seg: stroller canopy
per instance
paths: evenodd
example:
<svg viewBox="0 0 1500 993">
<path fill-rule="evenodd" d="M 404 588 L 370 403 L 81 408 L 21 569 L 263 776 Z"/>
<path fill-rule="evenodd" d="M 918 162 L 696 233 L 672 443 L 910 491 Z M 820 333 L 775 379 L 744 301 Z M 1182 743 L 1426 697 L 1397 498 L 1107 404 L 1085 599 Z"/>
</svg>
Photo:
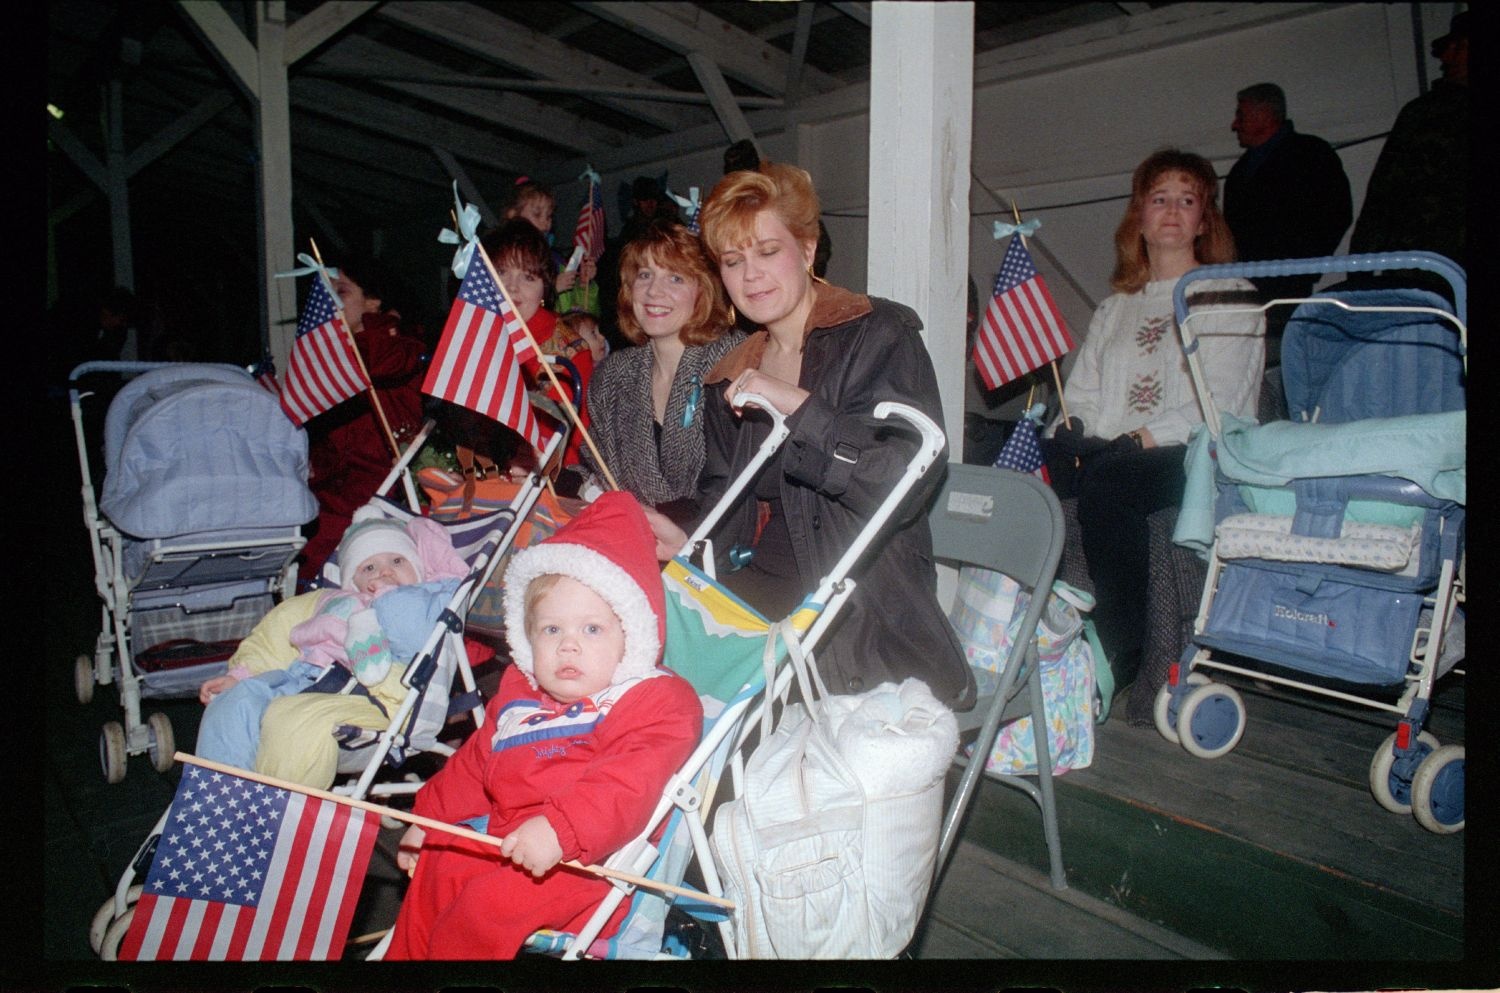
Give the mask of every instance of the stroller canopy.
<svg viewBox="0 0 1500 993">
<path fill-rule="evenodd" d="M 1381 311 L 1349 311 L 1330 303 L 1307 303 L 1300 305 L 1286 326 L 1282 347 L 1282 377 L 1289 414 L 1293 422 L 1312 417 L 1315 409 L 1319 423 L 1340 424 L 1358 420 L 1455 411 L 1466 408 L 1463 364 L 1457 327 L 1434 314 Z M 1451 313 L 1453 309 L 1443 299 L 1427 291 L 1407 289 L 1336 292 L 1318 295 L 1360 307 L 1432 307 Z"/>
<path fill-rule="evenodd" d="M 221 530 L 288 527 L 302 524 L 316 516 L 317 503 L 307 485 L 309 468 L 307 434 L 284 415 L 276 398 L 256 384 L 249 374 L 230 365 L 180 364 L 149 371 L 125 385 L 110 405 L 105 424 L 105 474 L 99 510 L 122 532 L 136 538 L 162 538 Z"/>
</svg>

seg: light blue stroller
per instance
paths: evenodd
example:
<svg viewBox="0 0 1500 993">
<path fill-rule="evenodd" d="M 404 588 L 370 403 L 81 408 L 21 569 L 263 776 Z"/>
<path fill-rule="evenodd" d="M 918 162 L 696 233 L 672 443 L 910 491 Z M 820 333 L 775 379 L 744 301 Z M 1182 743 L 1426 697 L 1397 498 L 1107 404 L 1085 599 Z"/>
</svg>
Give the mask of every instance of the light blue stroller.
<svg viewBox="0 0 1500 993">
<path fill-rule="evenodd" d="M 1157 728 L 1200 758 L 1218 757 L 1234 748 L 1245 728 L 1245 704 L 1232 686 L 1210 680 L 1204 670 L 1233 672 L 1398 714 L 1397 729 L 1374 754 L 1369 783 L 1378 803 L 1394 812 L 1410 812 L 1428 830 L 1451 834 L 1464 826 L 1464 747 L 1440 744 L 1424 727 L 1434 682 L 1462 658 L 1466 480 L 1466 285 L 1462 270 L 1441 256 L 1416 252 L 1204 267 L 1186 274 L 1175 287 L 1176 314 L 1207 427 L 1193 442 L 1187 459 L 1188 485 L 1175 539 L 1210 551 L 1208 574 L 1191 644 L 1154 703 Z M 1258 425 L 1218 414 L 1202 378 L 1186 302 L 1186 287 L 1200 279 L 1405 269 L 1422 269 L 1443 276 L 1453 288 L 1454 306 L 1431 292 L 1407 289 L 1351 290 L 1318 294 L 1301 302 L 1284 329 L 1282 371 L 1290 420 Z"/>
<path fill-rule="evenodd" d="M 243 370 L 229 365 L 185 363 L 89 362 L 71 371 L 69 398 L 81 473 L 84 518 L 90 541 L 102 619 L 92 655 L 80 655 L 75 662 L 75 691 L 81 703 L 90 702 L 96 684 L 117 683 L 125 721 L 103 724 L 99 746 L 102 770 L 110 784 L 123 780 L 128 756 L 147 752 L 158 772 L 172 768 L 174 747 L 171 722 L 159 711 L 141 720 L 141 699 L 193 697 L 203 681 L 223 672 L 228 655 L 279 598 L 295 592 L 294 559 L 304 542 L 299 527 L 317 514 L 316 501 L 308 487 L 308 437 L 282 413 L 278 401 Z M 131 377 L 111 401 L 104 420 L 102 488 L 96 498 L 85 429 L 83 380 L 96 374 Z"/>
</svg>

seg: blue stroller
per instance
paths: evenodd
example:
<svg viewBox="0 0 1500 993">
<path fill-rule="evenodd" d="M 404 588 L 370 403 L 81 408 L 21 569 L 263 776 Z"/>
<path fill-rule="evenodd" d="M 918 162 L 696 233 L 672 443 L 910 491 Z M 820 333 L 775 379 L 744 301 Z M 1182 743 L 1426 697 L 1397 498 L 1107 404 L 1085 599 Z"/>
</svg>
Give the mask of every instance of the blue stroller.
<svg viewBox="0 0 1500 993">
<path fill-rule="evenodd" d="M 1154 702 L 1159 733 L 1200 757 L 1215 758 L 1235 748 L 1245 728 L 1245 704 L 1232 686 L 1210 680 L 1202 670 L 1217 669 L 1398 714 L 1397 729 L 1373 755 L 1369 785 L 1378 802 L 1392 812 L 1412 813 L 1427 830 L 1450 834 L 1464 827 L 1464 747 L 1440 743 L 1424 729 L 1434 682 L 1463 657 L 1466 435 L 1466 285 L 1463 270 L 1439 255 L 1414 252 L 1204 267 L 1184 275 L 1175 289 L 1175 310 L 1207 429 L 1195 438 L 1187 458 L 1188 482 L 1175 540 L 1209 550 L 1209 568 L 1192 642 Z M 1422 289 L 1369 289 L 1320 293 L 1299 302 L 1284 331 L 1282 374 L 1290 420 L 1258 425 L 1217 413 L 1203 380 L 1186 305 L 1186 287 L 1199 279 L 1420 268 L 1440 275 L 1452 286 L 1455 306 Z"/>
<path fill-rule="evenodd" d="M 203 681 L 221 673 L 234 647 L 281 597 L 295 592 L 295 557 L 304 543 L 299 527 L 317 514 L 317 504 L 308 486 L 308 438 L 282 412 L 276 399 L 236 366 L 192 363 L 89 362 L 71 371 L 69 397 L 81 472 L 84 518 L 90 541 L 102 617 L 92 656 L 80 654 L 75 663 L 75 692 L 81 703 L 90 702 L 96 684 L 117 683 L 125 720 L 104 723 L 99 744 L 102 771 L 110 784 L 124 780 L 128 756 L 146 752 L 159 773 L 172 768 L 174 747 L 171 723 L 160 711 L 141 720 L 141 699 L 192 697 Z M 131 376 L 109 404 L 103 427 L 104 482 L 96 499 L 82 402 L 91 395 L 82 385 L 95 375 Z"/>
</svg>

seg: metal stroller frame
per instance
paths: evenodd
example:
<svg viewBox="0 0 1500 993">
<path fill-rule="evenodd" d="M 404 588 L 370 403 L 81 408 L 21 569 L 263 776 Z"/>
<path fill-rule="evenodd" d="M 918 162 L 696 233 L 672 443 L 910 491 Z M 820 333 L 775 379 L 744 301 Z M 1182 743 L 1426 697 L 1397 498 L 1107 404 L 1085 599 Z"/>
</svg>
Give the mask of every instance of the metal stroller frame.
<svg viewBox="0 0 1500 993">
<path fill-rule="evenodd" d="M 708 893 L 720 898 L 723 894 L 705 824 L 719 796 L 722 770 L 729 767 L 731 775 L 727 789 L 737 796 L 744 767 L 744 749 L 763 707 L 787 692 L 792 676 L 791 668 L 780 664 L 774 686 L 765 686 L 760 647 L 756 647 L 745 683 L 705 724 L 704 734 L 693 754 L 667 783 L 644 831 L 603 863 L 606 867 L 679 885 L 690 863 L 698 864 Z M 847 576 L 913 486 L 928 471 L 943 451 L 944 433 L 923 414 L 907 405 L 885 402 L 874 409 L 876 419 L 901 418 L 919 431 L 922 439 L 904 473 L 843 555 L 788 620 L 766 625 L 768 637 L 799 635 L 800 644 L 811 653 L 857 584 Z M 533 950 L 570 959 L 614 956 L 622 951 L 620 941 L 597 939 L 623 900 L 632 899 L 632 906 L 619 932 L 624 935 L 633 917 L 655 913 L 654 923 L 645 929 L 659 949 L 665 910 L 660 893 L 612 879 L 610 891 L 578 934 L 542 932 L 532 937 Z M 740 402 L 762 407 L 772 417 L 773 427 L 754 457 L 688 539 L 681 554 L 667 565 L 668 582 L 684 577 L 689 588 L 713 583 L 710 534 L 789 434 L 781 414 L 760 396 L 745 394 Z M 728 957 L 736 957 L 731 923 L 722 917 L 716 922 Z M 389 942 L 389 934 L 368 957 L 381 958 Z M 654 845 L 649 838 L 666 821 L 666 834 Z M 707 568 L 699 570 L 688 560 L 700 556 Z M 666 650 L 669 666 L 673 649 L 670 640 Z M 703 902 L 693 909 L 717 910 Z"/>
<path fill-rule="evenodd" d="M 295 590 L 295 557 L 304 544 L 298 527 L 246 529 L 265 532 L 256 537 L 206 533 L 204 539 L 151 543 L 143 574 L 131 580 L 124 572 L 127 537 L 101 513 L 89 461 L 82 400 L 92 394 L 79 390 L 82 378 L 100 373 L 129 376 L 186 366 L 180 363 L 99 361 L 83 363 L 70 372 L 69 402 L 79 460 L 84 522 L 89 534 L 97 594 L 101 601 L 101 627 L 91 656 L 83 653 L 75 660 L 75 693 L 81 704 L 91 702 L 95 686 L 117 683 L 125 721 L 108 721 L 101 729 L 99 749 L 102 770 L 109 784 L 123 781 L 128 756 L 147 752 L 158 773 L 172 768 L 174 748 L 171 721 L 160 711 L 141 718 L 142 697 L 182 695 L 173 688 L 151 692 L 145 677 L 135 669 L 134 614 L 150 610 L 181 609 L 185 625 L 211 627 L 221 635 L 235 627 L 253 625 L 265 611 L 252 609 L 291 595 Z M 244 370 L 230 365 L 192 364 L 208 378 L 247 387 L 254 397 L 266 397 Z"/>
<path fill-rule="evenodd" d="M 541 494 L 543 486 L 539 471 L 532 473 L 510 507 L 467 522 L 470 531 L 484 531 L 483 540 L 454 543 L 471 567 L 417 654 L 409 662 L 400 682 L 408 689 L 386 728 L 378 731 L 348 726 L 329 730 L 340 738 L 339 777 L 349 777 L 331 791 L 362 800 L 414 794 L 423 784 L 414 778 L 377 782 L 378 773 L 387 765 L 397 768 L 415 751 L 450 756 L 455 749 L 437 738 L 450 716 L 467 712 L 477 729 L 483 722 L 483 706 L 461 637 L 467 610 L 479 594 Z M 165 825 L 170 809 L 164 811 L 125 869 L 113 895 L 97 911 L 90 927 L 90 943 L 107 960 L 112 958 L 131 923 L 133 908 L 142 891 L 136 878 L 144 878 L 154 855 L 156 841 Z M 407 468 L 435 426 L 429 419 L 403 453 L 378 490 L 387 493 L 400 476 L 413 507 L 417 502 Z M 556 433 L 542 454 L 540 466 L 563 448 L 567 435 L 565 431 Z M 454 698 L 451 687 L 456 674 L 464 690 Z M 397 505 L 386 501 L 393 516 L 405 516 Z M 351 676 L 344 692 L 351 691 L 355 683 Z M 503 532 L 496 534 L 502 517 L 506 521 Z"/>
<path fill-rule="evenodd" d="M 1237 746 L 1246 724 L 1244 700 L 1233 687 L 1208 679 L 1198 668 L 1224 671 L 1397 714 L 1397 729 L 1376 751 L 1370 767 L 1370 788 L 1379 805 L 1396 813 L 1412 813 L 1423 827 L 1440 834 L 1463 829 L 1464 746 L 1440 744 L 1423 728 L 1448 626 L 1464 593 L 1461 507 L 1457 512 L 1456 532 L 1444 536 L 1435 588 L 1417 591 L 1431 611 L 1431 623 L 1413 630 L 1411 654 L 1398 700 L 1391 702 L 1216 659 L 1203 640 L 1225 565 L 1214 542 L 1200 606 L 1194 625 L 1194 639 L 1156 697 L 1155 718 L 1159 733 L 1200 758 L 1215 758 Z M 1174 305 L 1189 365 L 1213 445 L 1222 437 L 1222 425 L 1204 378 L 1187 312 L 1186 293 L 1188 285 L 1201 279 L 1414 269 L 1435 273 L 1446 280 L 1454 292 L 1454 311 L 1428 306 L 1362 306 L 1329 296 L 1273 300 L 1256 310 L 1287 303 L 1300 303 L 1298 314 L 1313 305 L 1336 306 L 1348 312 L 1386 312 L 1429 315 L 1455 330 L 1464 373 L 1467 368 L 1466 285 L 1462 270 L 1446 258 L 1424 251 L 1201 267 L 1185 275 L 1174 288 Z M 1383 500 L 1388 488 L 1354 480 L 1349 496 Z M 1423 492 L 1400 499 L 1414 506 L 1440 508 L 1444 503 Z M 1234 651 L 1277 665 L 1301 667 L 1236 644 Z"/>
</svg>

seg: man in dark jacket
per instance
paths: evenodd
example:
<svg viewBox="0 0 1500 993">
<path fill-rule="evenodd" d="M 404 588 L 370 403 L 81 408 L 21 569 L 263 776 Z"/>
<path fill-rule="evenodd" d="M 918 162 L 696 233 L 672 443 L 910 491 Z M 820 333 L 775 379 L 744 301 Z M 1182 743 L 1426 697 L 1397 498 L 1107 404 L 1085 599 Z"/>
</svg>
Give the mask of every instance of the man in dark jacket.
<svg viewBox="0 0 1500 993">
<path fill-rule="evenodd" d="M 1274 83 L 1259 83 L 1241 90 L 1232 126 L 1244 151 L 1225 180 L 1224 213 L 1235 239 L 1238 258 L 1245 261 L 1332 256 L 1352 219 L 1352 202 L 1349 184 L 1337 152 L 1321 138 L 1296 132 L 1292 121 L 1287 118 L 1284 92 Z M 1303 296 L 1311 292 L 1318 276 L 1303 276 L 1253 280 L 1263 296 Z"/>
<path fill-rule="evenodd" d="M 1453 17 L 1449 33 L 1434 40 L 1430 52 L 1440 62 L 1442 75 L 1428 92 L 1410 101 L 1401 109 L 1371 174 L 1359 219 L 1351 236 L 1350 252 L 1375 252 L 1416 250 L 1435 251 L 1464 266 L 1469 204 L 1469 92 L 1467 84 L 1469 16 L 1466 11 Z M 1447 293 L 1447 287 L 1439 279 L 1432 287 Z"/>
</svg>

